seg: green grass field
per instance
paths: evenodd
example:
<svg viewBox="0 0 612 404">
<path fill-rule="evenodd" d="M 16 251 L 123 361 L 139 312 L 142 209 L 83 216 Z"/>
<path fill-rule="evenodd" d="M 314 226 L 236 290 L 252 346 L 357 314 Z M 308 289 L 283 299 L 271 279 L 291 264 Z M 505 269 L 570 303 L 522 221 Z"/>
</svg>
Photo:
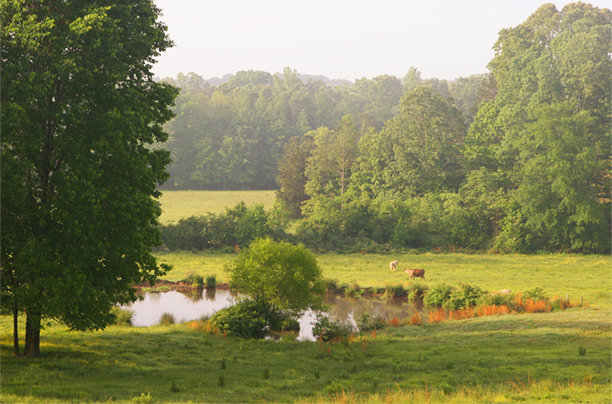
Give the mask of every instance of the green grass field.
<svg viewBox="0 0 612 404">
<path fill-rule="evenodd" d="M 12 317 L 1 317 L 1 403 L 39 403 L 121 402 L 132 403 L 212 402 L 217 403 L 257 402 L 472 403 L 611 403 L 612 333 L 610 328 L 612 293 L 610 257 L 591 255 L 508 255 L 423 253 L 392 256 L 368 254 L 323 254 L 317 256 L 325 278 L 365 287 L 420 282 L 429 285 L 467 283 L 489 290 L 508 289 L 520 291 L 539 286 L 550 296 L 567 294 L 574 303 L 582 296 L 588 305 L 552 313 L 502 315 L 388 328 L 333 344 L 295 341 L 290 335 L 278 342 L 267 340 L 234 340 L 208 334 L 187 324 L 141 328 L 114 326 L 98 332 L 71 332 L 61 325 L 50 321 L 41 333 L 41 359 L 12 357 Z M 164 278 L 177 281 L 192 273 L 203 276 L 216 275 L 218 281 L 229 281 L 222 268 L 237 257 L 233 254 L 172 252 L 155 254 L 160 262 L 175 266 Z M 162 222 L 196 214 L 219 211 L 240 201 L 220 192 L 175 191 L 164 194 Z M 273 191 L 254 201 L 257 191 L 239 192 L 248 204 L 256 202 L 272 206 Z M 409 280 L 403 268 L 424 268 L 426 280 Z M 389 271 L 388 262 L 395 259 L 401 261 L 396 272 Z M 23 341 L 24 317 L 19 318 Z"/>
<path fill-rule="evenodd" d="M 383 286 L 403 283 L 406 287 L 410 282 L 421 282 L 432 286 L 439 283 L 457 284 L 461 282 L 476 285 L 486 290 L 495 291 L 502 289 L 522 291 L 538 286 L 543 288 L 548 295 L 569 296 L 571 300 L 578 300 L 581 296 L 592 305 L 610 310 L 612 298 L 612 290 L 610 260 L 609 256 L 593 255 L 499 255 L 477 254 L 446 254 L 427 253 L 390 256 L 371 254 L 321 254 L 316 256 L 326 278 L 335 280 L 339 283 L 356 283 L 362 287 Z M 213 254 L 179 251 L 155 254 L 160 262 L 173 265 L 174 269 L 167 274 L 164 279 L 175 281 L 181 280 L 191 273 L 205 277 L 209 275 L 216 275 L 218 281 L 225 282 L 229 281 L 222 268 L 236 258 L 236 254 Z M 410 280 L 403 270 L 405 268 L 422 268 L 426 270 L 425 281 L 419 279 Z M 389 271 L 389 262 L 394 259 L 400 260 L 398 268 L 395 272 Z"/>
<path fill-rule="evenodd" d="M 141 328 L 114 326 L 96 333 L 70 332 L 55 323 L 47 325 L 41 340 L 42 357 L 37 359 L 17 358 L 11 355 L 10 317 L 2 317 L 2 371 L 1 376 L 2 402 L 38 403 L 107 402 L 158 403 L 181 402 L 322 402 L 491 403 L 495 402 L 598 403 L 611 402 L 610 353 L 612 348 L 610 340 L 609 311 L 591 307 L 541 314 L 506 315 L 384 329 L 335 344 L 296 341 L 289 338 L 280 341 L 223 339 L 192 328 L 187 324 Z"/>
<path fill-rule="evenodd" d="M 171 222 L 176 222 L 182 218 L 209 213 L 218 213 L 223 211 L 227 207 L 233 207 L 241 201 L 243 201 L 249 206 L 255 203 L 263 204 L 266 209 L 270 208 L 274 205 L 275 193 L 274 189 L 265 191 L 164 191 L 160 201 L 162 208 L 162 214 L 159 221 L 164 224 Z"/>
</svg>

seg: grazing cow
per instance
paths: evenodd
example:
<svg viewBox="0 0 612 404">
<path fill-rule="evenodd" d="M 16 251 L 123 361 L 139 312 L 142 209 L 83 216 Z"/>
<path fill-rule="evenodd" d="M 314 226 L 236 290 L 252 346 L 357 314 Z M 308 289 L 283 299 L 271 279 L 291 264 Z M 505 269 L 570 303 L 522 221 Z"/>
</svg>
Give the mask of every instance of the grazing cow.
<svg viewBox="0 0 612 404">
<path fill-rule="evenodd" d="M 405 269 L 404 271 L 409 275 L 411 279 L 415 278 L 421 278 L 424 280 L 425 269 Z"/>
<path fill-rule="evenodd" d="M 396 260 L 389 263 L 391 272 L 392 271 L 395 271 L 397 266 L 399 262 Z"/>
<path fill-rule="evenodd" d="M 507 289 L 503 289 L 496 292 L 491 292 L 491 295 L 506 295 L 510 294 L 511 290 Z"/>
</svg>

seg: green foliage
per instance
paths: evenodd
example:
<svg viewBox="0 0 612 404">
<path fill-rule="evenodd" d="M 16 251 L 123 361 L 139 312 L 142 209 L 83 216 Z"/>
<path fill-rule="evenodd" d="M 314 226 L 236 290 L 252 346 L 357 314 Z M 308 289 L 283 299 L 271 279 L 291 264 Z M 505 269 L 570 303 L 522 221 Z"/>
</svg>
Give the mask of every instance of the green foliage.
<svg viewBox="0 0 612 404">
<path fill-rule="evenodd" d="M 253 338 L 261 339 L 268 335 L 267 324 L 268 326 L 269 311 L 268 307 L 262 303 L 251 300 L 244 300 L 234 305 L 221 309 L 214 314 L 212 318 L 212 322 L 217 329 L 222 333 L 224 333 L 228 336 L 248 339 Z"/>
<path fill-rule="evenodd" d="M 533 287 L 533 288 L 525 290 L 523 293 L 523 297 L 535 301 L 544 300 L 548 298 L 545 294 L 544 290 L 540 287 Z"/>
<path fill-rule="evenodd" d="M 199 275 L 192 274 L 180 281 L 191 285 L 196 288 L 201 289 L 204 287 L 204 280 L 203 276 Z"/>
<path fill-rule="evenodd" d="M 226 267 L 226 271 L 229 275 L 232 283 L 245 295 L 257 302 L 281 310 L 287 310 L 298 313 L 308 308 L 320 308 L 325 287 L 321 270 L 313 253 L 308 250 L 302 245 L 294 245 L 284 242 L 276 242 L 271 239 L 257 239 L 250 244 L 248 248 L 241 251 L 235 261 Z"/>
<path fill-rule="evenodd" d="M 116 317 L 115 325 L 123 325 L 132 326 L 133 321 L 134 311 L 133 310 L 125 309 L 116 306 L 111 309 L 111 313 Z"/>
<path fill-rule="evenodd" d="M 494 294 L 483 294 L 477 302 L 477 306 L 506 306 L 513 309 L 516 309 L 515 298 L 515 294 L 505 294 L 498 293 Z"/>
<path fill-rule="evenodd" d="M 217 284 L 216 279 L 216 275 L 210 275 L 206 277 L 206 288 L 211 289 L 215 289 Z"/>
<path fill-rule="evenodd" d="M 147 394 L 143 393 L 142 392 L 141 396 L 133 398 L 132 401 L 133 403 L 140 404 L 148 404 L 153 402 L 153 398 L 150 394 L 150 392 L 145 393 Z"/>
<path fill-rule="evenodd" d="M 172 46 L 164 24 L 158 20 L 161 12 L 152 1 L 139 1 L 134 4 L 66 1 L 31 6 L 23 0 L 6 0 L 0 4 L 2 68 L 1 83 L 2 163 L 2 305 L 16 303 L 25 308 L 28 316 L 25 353 L 38 357 L 41 323 L 45 317 L 59 319 L 75 330 L 97 330 L 113 323 L 112 306 L 137 300 L 132 285 L 144 281 L 153 281 L 168 270 L 159 266 L 150 251 L 160 243 L 157 219 L 161 212 L 156 200 L 161 193 L 156 188 L 170 177 L 164 168 L 171 163 L 170 152 L 158 146 L 169 138 L 161 126 L 173 117 L 172 106 L 179 89 L 154 80 L 152 70 L 155 57 Z"/>
<path fill-rule="evenodd" d="M 453 291 L 453 287 L 444 283 L 441 283 L 429 289 L 423 300 L 424 304 L 430 306 L 443 307 L 445 303 L 449 300 L 451 296 Z"/>
<path fill-rule="evenodd" d="M 488 293 L 477 286 L 461 283 L 453 289 L 451 294 L 447 300 L 442 305 L 445 309 L 458 310 L 476 306 L 480 299 Z"/>
<path fill-rule="evenodd" d="M 193 249 L 198 250 L 211 249 L 215 250 L 224 249 L 232 249 L 236 246 L 245 247 L 253 240 L 257 238 L 268 237 L 281 238 L 285 235 L 283 229 L 272 229 L 270 214 L 265 211 L 262 204 L 255 204 L 248 208 L 244 202 L 240 202 L 234 208 L 226 208 L 224 212 L 218 214 L 210 213 L 204 216 L 195 216 L 180 220 L 177 224 L 161 225 L 161 237 L 166 247 L 171 250 L 184 250 Z"/>
<path fill-rule="evenodd" d="M 408 300 L 414 302 L 418 301 L 422 301 L 428 290 L 428 286 L 422 283 L 412 282 L 408 287 L 406 291 L 408 296 Z"/>
<path fill-rule="evenodd" d="M 352 331 L 352 327 L 347 324 L 343 324 L 338 321 L 331 320 L 330 318 L 323 314 L 317 314 L 315 322 L 313 324 L 312 334 L 319 340 L 326 342 L 336 341 L 342 339 L 346 339 Z"/>
<path fill-rule="evenodd" d="M 385 289 L 385 296 L 392 299 L 397 298 L 406 297 L 408 292 L 404 289 L 403 285 L 399 284 L 399 285 L 394 284 L 392 285 L 387 285 Z"/>
<path fill-rule="evenodd" d="M 277 197 L 284 203 L 292 218 L 296 219 L 302 217 L 302 205 L 308 198 L 305 189 L 307 180 L 305 172 L 306 172 L 307 162 L 311 155 L 314 148 L 314 138 L 306 135 L 301 137 L 292 137 L 284 147 L 283 155 L 278 164 L 278 169 L 279 173 L 276 181 L 280 188 L 276 193 Z"/>
<path fill-rule="evenodd" d="M 158 321 L 159 325 L 165 326 L 172 325 L 176 323 L 176 319 L 174 315 L 172 313 L 166 312 L 160 316 L 159 323 Z"/>
<path fill-rule="evenodd" d="M 360 318 L 355 322 L 360 332 L 370 331 L 373 330 L 377 330 L 385 327 L 385 323 L 381 318 L 368 313 L 363 313 Z"/>
<path fill-rule="evenodd" d="M 502 30 L 495 46 L 496 56 L 489 64 L 495 84 L 497 95 L 481 105 L 466 139 L 465 161 L 471 169 L 484 169 L 502 174 L 504 181 L 496 187 L 506 195 L 503 205 L 497 204 L 498 210 L 494 221 L 499 228 L 492 245 L 500 251 L 529 252 L 543 249 L 585 251 L 610 251 L 610 185 L 607 172 L 610 165 L 609 141 L 610 97 L 610 78 L 611 60 L 611 13 L 609 9 L 599 9 L 583 2 L 566 5 L 560 12 L 551 4 L 543 5 L 519 26 Z"/>
</svg>

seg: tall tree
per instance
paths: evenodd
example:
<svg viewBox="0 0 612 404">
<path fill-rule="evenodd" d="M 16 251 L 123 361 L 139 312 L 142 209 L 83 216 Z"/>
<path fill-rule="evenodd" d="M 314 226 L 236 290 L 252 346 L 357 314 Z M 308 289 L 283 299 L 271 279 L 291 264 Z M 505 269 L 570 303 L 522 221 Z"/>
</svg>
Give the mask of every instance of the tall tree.
<svg viewBox="0 0 612 404">
<path fill-rule="evenodd" d="M 157 186 L 169 177 L 164 168 L 170 161 L 169 152 L 150 145 L 167 140 L 161 125 L 172 117 L 171 106 L 178 92 L 173 86 L 153 81 L 151 69 L 155 57 L 172 45 L 166 34 L 166 27 L 158 21 L 160 11 L 151 0 L 34 2 L 21 0 L 8 0 L 0 2 L 2 63 L 1 67 L 2 169 L 2 197 L 2 305 L 24 308 L 27 316 L 25 355 L 39 356 L 41 321 L 45 318 L 56 318 L 76 330 L 92 330 L 102 328 L 114 321 L 110 308 L 136 300 L 133 283 L 154 279 L 165 272 L 151 254 L 152 247 L 159 244 Z"/>
<path fill-rule="evenodd" d="M 343 196 L 347 188 L 353 166 L 358 156 L 359 151 L 358 147 L 359 133 L 355 128 L 353 118 L 347 114 L 333 131 L 326 128 L 321 128 L 314 132 L 315 148 L 308 162 L 306 173 L 307 179 L 306 190 L 310 197 L 323 194 L 330 196 Z"/>
<path fill-rule="evenodd" d="M 284 152 L 278 164 L 278 168 L 279 174 L 277 178 L 277 182 L 280 188 L 276 193 L 277 198 L 283 201 L 293 218 L 300 218 L 302 215 L 301 207 L 304 201 L 308 199 L 305 189 L 307 178 L 305 174 L 308 159 L 311 155 L 314 144 L 314 139 L 310 136 L 304 136 L 302 137 L 294 137 L 284 146 Z"/>
<path fill-rule="evenodd" d="M 517 230 L 517 238 L 529 233 L 531 247 L 572 248 L 579 250 L 596 250 L 607 244 L 611 233 L 599 225 L 609 210 L 609 193 L 609 170 L 601 169 L 610 165 L 611 74 L 612 66 L 612 12 L 583 3 L 571 3 L 558 12 L 553 4 L 544 4 L 520 26 L 502 30 L 494 48 L 496 55 L 489 65 L 492 77 L 486 82 L 489 96 L 482 102 L 466 140 L 465 155 L 469 169 L 503 173 L 509 180 L 504 183 L 518 220 L 503 221 L 510 227 L 502 229 L 505 235 Z M 570 182 L 564 179 L 573 168 L 576 178 Z"/>
<path fill-rule="evenodd" d="M 391 192 L 404 192 L 410 195 L 419 195 L 424 193 L 458 189 L 463 177 L 460 153 L 466 129 L 462 115 L 451 103 L 440 94 L 436 94 L 427 86 L 423 85 L 407 93 L 402 97 L 399 116 L 390 120 L 380 133 L 370 132 L 363 140 L 361 145 L 363 154 L 362 165 L 363 169 L 373 169 L 376 174 L 367 179 L 372 183 L 375 194 Z"/>
</svg>

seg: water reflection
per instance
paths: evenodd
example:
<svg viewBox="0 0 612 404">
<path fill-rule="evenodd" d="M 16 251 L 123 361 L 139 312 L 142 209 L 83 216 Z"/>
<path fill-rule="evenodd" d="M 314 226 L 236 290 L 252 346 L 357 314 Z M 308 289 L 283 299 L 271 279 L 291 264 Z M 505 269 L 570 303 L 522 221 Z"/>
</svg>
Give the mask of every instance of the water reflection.
<svg viewBox="0 0 612 404">
<path fill-rule="evenodd" d="M 178 322 L 182 322 L 194 320 L 201 318 L 206 315 L 211 315 L 222 308 L 234 304 L 235 300 L 235 294 L 227 290 L 207 290 L 203 292 L 202 290 L 194 290 L 187 293 L 181 293 L 177 291 L 170 291 L 162 293 L 144 293 L 144 300 L 135 302 L 125 307 L 134 311 L 133 325 L 138 327 L 147 326 L 158 324 L 160 317 L 165 313 L 172 313 Z"/>
<path fill-rule="evenodd" d="M 235 294 L 227 290 L 207 289 L 198 291 L 194 289 L 186 293 L 171 291 L 163 293 L 144 293 L 144 300 L 136 302 L 125 307 L 134 311 L 133 326 L 149 326 L 158 324 L 160 317 L 165 313 L 172 313 L 178 322 L 184 322 L 199 319 L 206 315 L 210 316 L 220 309 L 235 303 Z M 395 317 L 401 320 L 410 318 L 416 310 L 423 309 L 405 300 L 375 300 L 360 298 L 345 297 L 337 295 L 326 295 L 325 303 L 329 309 L 328 314 L 331 319 L 353 325 L 354 327 L 363 314 L 368 314 L 389 320 Z M 313 323 L 316 319 L 316 313 L 308 311 L 300 318 L 300 332 L 297 340 L 314 340 L 312 333 Z"/>
</svg>

